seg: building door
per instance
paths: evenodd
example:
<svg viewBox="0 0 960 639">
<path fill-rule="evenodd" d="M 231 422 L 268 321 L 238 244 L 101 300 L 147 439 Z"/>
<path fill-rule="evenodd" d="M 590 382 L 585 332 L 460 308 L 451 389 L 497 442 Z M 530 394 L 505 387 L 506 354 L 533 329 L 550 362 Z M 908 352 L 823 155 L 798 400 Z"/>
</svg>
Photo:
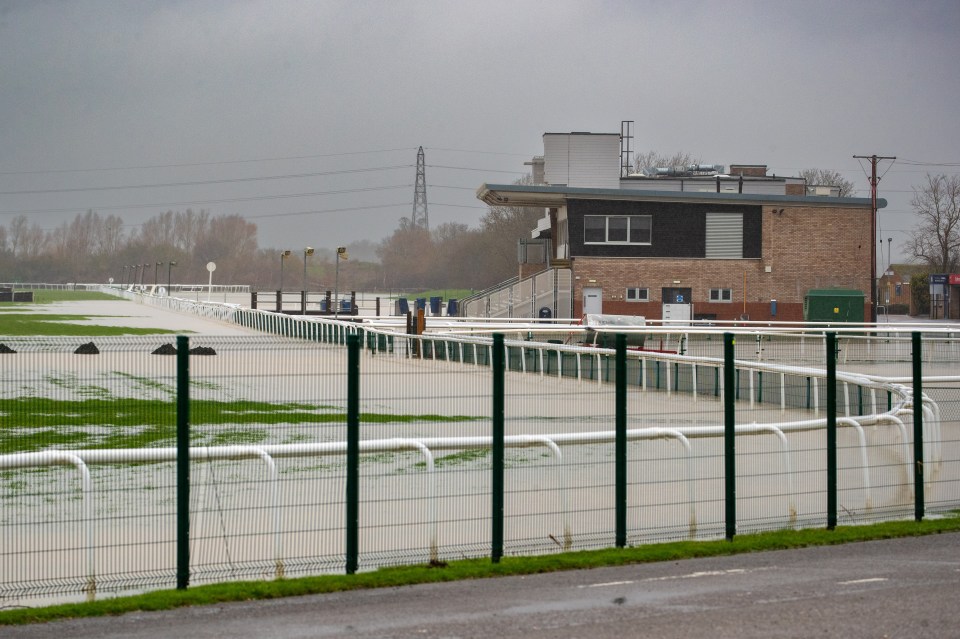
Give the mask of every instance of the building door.
<svg viewBox="0 0 960 639">
<path fill-rule="evenodd" d="M 602 314 L 602 289 L 599 287 L 585 287 L 583 290 L 583 314 Z"/>
<path fill-rule="evenodd" d="M 674 288 L 664 287 L 662 290 L 662 304 L 690 304 L 692 300 L 692 288 Z"/>
</svg>

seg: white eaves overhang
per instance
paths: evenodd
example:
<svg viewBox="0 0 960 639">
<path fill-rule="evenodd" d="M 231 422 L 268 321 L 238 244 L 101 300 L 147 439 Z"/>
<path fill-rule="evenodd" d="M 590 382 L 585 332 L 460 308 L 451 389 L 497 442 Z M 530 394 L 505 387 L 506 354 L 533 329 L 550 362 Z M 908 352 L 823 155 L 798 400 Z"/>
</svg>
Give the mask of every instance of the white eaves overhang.
<svg viewBox="0 0 960 639">
<path fill-rule="evenodd" d="M 562 207 L 567 200 L 584 199 L 634 201 L 683 202 L 719 202 L 760 205 L 784 205 L 833 206 L 861 208 L 870 206 L 871 200 L 867 198 L 833 197 L 828 196 L 752 194 L 746 193 L 681 192 L 673 191 L 641 191 L 625 189 L 608 189 L 542 185 L 506 185 L 485 183 L 477 191 L 477 198 L 490 206 L 545 207 Z M 885 208 L 887 201 L 881 198 L 877 202 L 877 209 Z"/>
</svg>

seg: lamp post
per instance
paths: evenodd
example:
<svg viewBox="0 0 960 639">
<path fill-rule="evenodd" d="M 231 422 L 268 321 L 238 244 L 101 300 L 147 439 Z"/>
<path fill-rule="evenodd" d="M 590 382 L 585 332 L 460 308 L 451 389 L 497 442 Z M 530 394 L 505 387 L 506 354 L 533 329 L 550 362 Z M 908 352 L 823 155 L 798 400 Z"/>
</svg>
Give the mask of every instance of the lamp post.
<svg viewBox="0 0 960 639">
<path fill-rule="evenodd" d="M 158 275 L 158 268 L 164 263 L 160 262 L 156 262 L 155 265 L 154 289 L 155 291 L 158 281 L 157 282 Z"/>
<path fill-rule="evenodd" d="M 127 278 L 127 273 L 128 265 L 123 265 L 122 268 L 123 278 L 122 285 L 125 289 Z"/>
<path fill-rule="evenodd" d="M 284 260 L 291 254 L 291 250 L 284 250 L 280 252 L 280 283 L 279 290 L 282 294 L 283 288 L 283 274 Z"/>
<path fill-rule="evenodd" d="M 174 261 L 170 261 L 168 264 L 167 292 L 168 296 L 170 296 L 172 292 L 171 285 L 171 267 L 176 266 L 178 262 Z"/>
<path fill-rule="evenodd" d="M 346 260 L 349 258 L 345 247 L 338 247 L 336 255 L 335 282 L 334 304 L 335 312 L 335 318 L 338 318 L 338 314 L 340 305 L 339 294 L 339 263 L 341 259 Z"/>
<path fill-rule="evenodd" d="M 307 289 L 306 285 L 307 263 L 307 257 L 314 254 L 314 248 L 310 247 L 304 247 L 303 274 L 303 289 L 302 310 L 302 314 L 306 315 L 306 299 Z"/>
<path fill-rule="evenodd" d="M 141 289 L 143 284 L 143 279 L 145 275 L 146 268 L 148 268 L 150 264 L 144 264 L 141 271 L 141 277 L 140 279 Z"/>
</svg>

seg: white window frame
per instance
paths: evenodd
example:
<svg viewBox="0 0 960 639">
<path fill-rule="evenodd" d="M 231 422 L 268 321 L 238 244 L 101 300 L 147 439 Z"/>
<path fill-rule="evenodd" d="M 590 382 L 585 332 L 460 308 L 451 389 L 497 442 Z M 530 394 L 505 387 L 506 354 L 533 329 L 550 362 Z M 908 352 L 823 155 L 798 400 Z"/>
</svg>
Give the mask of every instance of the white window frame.
<svg viewBox="0 0 960 639">
<path fill-rule="evenodd" d="M 584 245 L 591 245 L 609 244 L 613 245 L 636 245 L 647 246 L 652 245 L 652 215 L 584 215 Z M 586 237 L 587 231 L 587 218 L 604 218 L 604 239 L 596 241 L 588 241 Z M 627 223 L 626 234 L 627 240 L 610 240 L 610 222 L 611 218 L 626 219 Z M 634 221 L 638 222 L 641 220 L 647 220 L 646 227 L 648 226 L 649 240 L 643 242 L 631 241 L 631 227 Z"/>
<path fill-rule="evenodd" d="M 712 303 L 731 303 L 733 300 L 733 289 L 729 288 L 711 288 L 709 291 L 709 301 Z"/>
<path fill-rule="evenodd" d="M 626 290 L 625 301 L 630 302 L 649 302 L 650 300 L 648 287 L 628 287 Z M 631 298 L 631 292 L 634 292 L 634 297 Z"/>
</svg>

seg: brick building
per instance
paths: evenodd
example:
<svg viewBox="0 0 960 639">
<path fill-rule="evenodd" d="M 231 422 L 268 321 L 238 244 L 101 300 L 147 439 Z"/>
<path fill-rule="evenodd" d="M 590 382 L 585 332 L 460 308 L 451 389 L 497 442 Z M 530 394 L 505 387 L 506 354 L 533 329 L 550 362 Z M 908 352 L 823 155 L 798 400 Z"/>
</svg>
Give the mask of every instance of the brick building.
<svg viewBox="0 0 960 639">
<path fill-rule="evenodd" d="M 871 317 L 872 212 L 870 199 L 813 194 L 831 191 L 805 184 L 802 178 L 768 175 L 764 165 L 702 165 L 660 168 L 636 175 L 621 166 L 622 136 L 615 134 L 544 134 L 544 157 L 534 159 L 535 170 L 542 163 L 543 184 L 529 185 L 483 184 L 477 197 L 490 206 L 542 207 L 546 214 L 528 242 L 542 242 L 542 263 L 520 265 L 521 282 L 511 284 L 521 297 L 523 281 L 537 272 L 570 271 L 554 282 L 569 282 L 569 290 L 551 314 L 558 317 L 579 317 L 587 313 L 641 315 L 649 319 L 802 320 L 804 297 L 808 290 L 834 287 L 864 291 L 866 300 L 865 317 Z M 496 315 L 536 316 L 536 308 L 519 300 Z M 477 300 L 466 301 L 467 314 L 479 314 Z"/>
<path fill-rule="evenodd" d="M 880 277 L 878 283 L 878 304 L 885 306 L 888 313 L 908 314 L 913 315 L 917 314 L 911 292 L 911 279 L 915 273 L 926 272 L 927 268 L 921 265 L 905 264 L 890 264 Z"/>
</svg>

